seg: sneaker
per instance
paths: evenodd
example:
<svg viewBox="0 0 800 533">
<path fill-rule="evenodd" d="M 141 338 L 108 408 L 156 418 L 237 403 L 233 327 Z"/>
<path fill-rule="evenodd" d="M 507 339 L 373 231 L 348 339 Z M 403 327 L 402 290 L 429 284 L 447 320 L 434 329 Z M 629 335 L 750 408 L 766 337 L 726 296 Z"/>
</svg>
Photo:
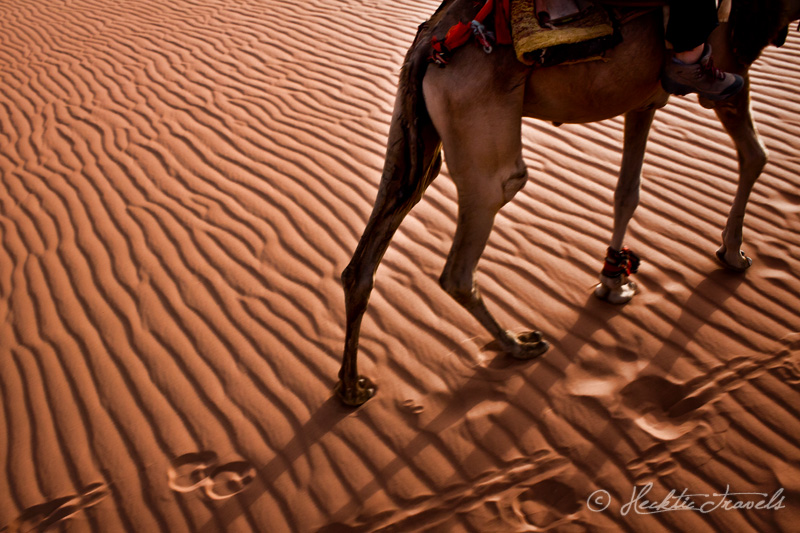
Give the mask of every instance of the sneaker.
<svg viewBox="0 0 800 533">
<path fill-rule="evenodd" d="M 668 61 L 662 72 L 661 82 L 664 89 L 669 93 L 677 95 L 685 95 L 689 93 L 697 93 L 702 97 L 714 101 L 723 100 L 736 94 L 744 85 L 743 77 L 722 71 L 713 66 L 713 60 L 711 56 L 711 46 L 706 44 L 700 60 L 694 64 L 687 64 L 673 57 Z"/>
</svg>

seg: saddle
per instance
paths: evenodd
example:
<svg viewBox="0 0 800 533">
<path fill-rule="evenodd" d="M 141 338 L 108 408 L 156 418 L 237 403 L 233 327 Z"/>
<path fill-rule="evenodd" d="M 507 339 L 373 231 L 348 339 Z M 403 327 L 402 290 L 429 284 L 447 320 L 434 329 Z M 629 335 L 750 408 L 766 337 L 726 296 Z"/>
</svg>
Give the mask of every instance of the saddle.
<svg viewBox="0 0 800 533">
<path fill-rule="evenodd" d="M 535 66 L 551 66 L 565 63 L 600 59 L 604 52 L 622 42 L 620 28 L 621 24 L 651 9 L 667 5 L 668 1 L 660 0 L 511 0 L 511 22 L 514 48 L 518 59 L 525 64 Z"/>
<path fill-rule="evenodd" d="M 622 41 L 620 26 L 623 22 L 658 6 L 665 6 L 669 2 L 662 0 L 485 0 L 477 3 L 471 0 L 455 0 L 448 7 L 446 12 L 434 29 L 429 60 L 441 66 L 447 64 L 454 50 L 474 38 L 487 54 L 492 52 L 494 44 L 513 45 L 518 59 L 528 65 L 541 67 L 596 58 Z"/>
</svg>

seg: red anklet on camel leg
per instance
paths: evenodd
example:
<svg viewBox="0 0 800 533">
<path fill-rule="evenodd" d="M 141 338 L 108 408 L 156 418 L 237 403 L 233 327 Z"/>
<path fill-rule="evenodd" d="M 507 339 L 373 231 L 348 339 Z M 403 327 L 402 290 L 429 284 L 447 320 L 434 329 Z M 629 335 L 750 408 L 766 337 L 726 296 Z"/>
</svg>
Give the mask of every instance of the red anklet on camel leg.
<svg viewBox="0 0 800 533">
<path fill-rule="evenodd" d="M 611 278 L 616 278 L 624 274 L 628 276 L 637 272 L 640 264 L 640 258 L 625 245 L 621 250 L 617 251 L 610 247 L 608 248 L 602 272 L 602 275 Z"/>
</svg>

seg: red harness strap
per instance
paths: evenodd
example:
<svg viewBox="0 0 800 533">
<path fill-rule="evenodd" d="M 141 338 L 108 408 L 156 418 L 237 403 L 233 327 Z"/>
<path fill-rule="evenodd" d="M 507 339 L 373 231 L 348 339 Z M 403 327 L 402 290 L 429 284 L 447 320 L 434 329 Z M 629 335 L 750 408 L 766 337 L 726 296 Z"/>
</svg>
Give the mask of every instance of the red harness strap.
<svg viewBox="0 0 800 533">
<path fill-rule="evenodd" d="M 492 52 L 491 39 L 500 44 L 511 44 L 510 23 L 510 0 L 486 0 L 482 8 L 470 23 L 459 22 L 449 29 L 443 40 L 433 37 L 432 44 L 433 51 L 430 59 L 439 65 L 446 65 L 453 50 L 466 44 L 470 37 L 474 33 L 478 41 L 487 53 Z M 494 11 L 495 18 L 495 27 L 496 37 L 484 30 L 483 21 Z"/>
</svg>

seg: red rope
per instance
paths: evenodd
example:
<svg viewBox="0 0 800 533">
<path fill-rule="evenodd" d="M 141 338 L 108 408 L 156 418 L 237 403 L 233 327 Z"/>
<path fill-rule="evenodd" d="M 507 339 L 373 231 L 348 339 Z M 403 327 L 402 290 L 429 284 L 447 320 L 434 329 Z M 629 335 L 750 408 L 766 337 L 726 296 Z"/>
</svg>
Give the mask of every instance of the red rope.
<svg viewBox="0 0 800 533">
<path fill-rule="evenodd" d="M 503 44 L 510 44 L 511 40 L 510 31 L 510 10 L 509 6 L 510 0 L 498 0 L 497 10 L 495 7 L 495 0 L 487 0 L 473 20 L 469 23 L 459 22 L 449 29 L 442 41 L 433 36 L 432 43 L 433 50 L 432 59 L 439 64 L 446 64 L 450 53 L 467 42 L 473 33 L 473 21 L 481 25 L 494 10 L 495 18 L 495 28 L 497 35 L 496 42 Z"/>
</svg>

